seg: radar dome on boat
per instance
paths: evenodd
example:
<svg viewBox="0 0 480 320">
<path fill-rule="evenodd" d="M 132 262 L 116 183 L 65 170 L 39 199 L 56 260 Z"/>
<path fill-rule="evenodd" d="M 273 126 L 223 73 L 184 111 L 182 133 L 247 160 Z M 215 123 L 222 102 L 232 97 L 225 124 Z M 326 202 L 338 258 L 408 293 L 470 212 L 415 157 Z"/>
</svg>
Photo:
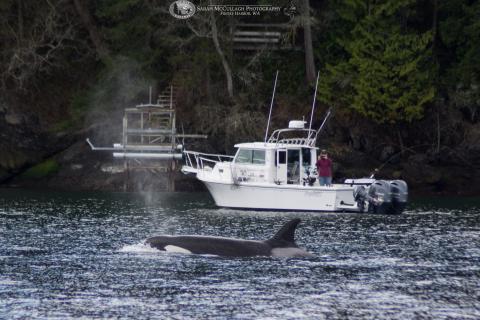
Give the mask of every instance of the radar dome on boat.
<svg viewBox="0 0 480 320">
<path fill-rule="evenodd" d="M 289 120 L 289 124 L 288 128 L 291 129 L 304 129 L 304 128 L 306 121 L 300 120 L 291 120 L 290 122 Z"/>
</svg>

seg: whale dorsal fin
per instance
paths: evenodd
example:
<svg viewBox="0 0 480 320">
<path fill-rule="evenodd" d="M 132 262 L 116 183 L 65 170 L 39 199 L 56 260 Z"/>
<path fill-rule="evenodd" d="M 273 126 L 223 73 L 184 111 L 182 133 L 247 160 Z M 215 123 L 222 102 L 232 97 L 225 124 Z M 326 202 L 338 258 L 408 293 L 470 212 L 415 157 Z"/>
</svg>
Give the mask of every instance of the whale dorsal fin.
<svg viewBox="0 0 480 320">
<path fill-rule="evenodd" d="M 298 218 L 295 218 L 284 224 L 280 230 L 271 238 L 271 240 L 280 241 L 284 241 L 294 243 L 295 241 L 295 232 L 297 225 L 302 221 Z"/>
</svg>

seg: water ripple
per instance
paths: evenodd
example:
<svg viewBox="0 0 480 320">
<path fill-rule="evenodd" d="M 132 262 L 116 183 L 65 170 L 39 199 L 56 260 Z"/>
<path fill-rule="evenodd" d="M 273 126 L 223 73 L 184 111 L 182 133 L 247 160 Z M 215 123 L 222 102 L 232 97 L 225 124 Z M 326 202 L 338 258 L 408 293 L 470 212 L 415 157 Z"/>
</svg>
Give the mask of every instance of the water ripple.
<svg viewBox="0 0 480 320">
<path fill-rule="evenodd" d="M 162 318 L 181 319 L 318 319 L 346 318 L 353 319 L 479 319 L 480 312 L 480 201 L 476 199 L 421 199 L 411 204 L 406 213 L 399 216 L 381 216 L 365 214 L 331 214 L 263 212 L 216 209 L 206 194 L 161 194 L 55 193 L 0 190 L 0 277 L 0 318 L 11 319 L 131 318 L 140 319 Z M 219 257 L 162 253 L 143 244 L 145 238 L 158 234 L 192 234 L 217 235 L 259 240 L 271 237 L 283 222 L 294 217 L 303 218 L 297 233 L 298 245 L 317 255 L 311 259 L 246 258 L 230 259 Z"/>
</svg>

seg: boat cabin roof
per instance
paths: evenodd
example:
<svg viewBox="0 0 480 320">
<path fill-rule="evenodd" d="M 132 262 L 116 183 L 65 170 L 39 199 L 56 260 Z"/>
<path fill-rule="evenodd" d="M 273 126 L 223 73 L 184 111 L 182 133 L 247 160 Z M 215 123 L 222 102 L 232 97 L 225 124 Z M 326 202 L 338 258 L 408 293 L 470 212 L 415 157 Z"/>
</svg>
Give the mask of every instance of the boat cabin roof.
<svg viewBox="0 0 480 320">
<path fill-rule="evenodd" d="M 292 127 L 274 130 L 267 142 L 252 142 L 235 144 L 234 147 L 239 148 L 245 148 L 265 150 L 284 149 L 284 148 L 297 149 L 305 148 L 312 149 L 317 149 L 315 146 L 317 131 L 313 129 L 309 129 L 303 128 L 305 122 L 303 121 L 290 121 L 289 127 L 294 122 L 293 125 L 298 125 L 298 122 L 301 122 L 301 127 Z"/>
<path fill-rule="evenodd" d="M 236 148 L 240 148 L 261 149 L 269 149 L 290 148 L 299 148 L 297 149 L 304 148 L 317 149 L 317 148 L 305 145 L 302 145 L 290 143 L 276 143 L 254 142 L 250 142 L 248 143 L 243 143 L 235 144 L 234 147 Z"/>
</svg>

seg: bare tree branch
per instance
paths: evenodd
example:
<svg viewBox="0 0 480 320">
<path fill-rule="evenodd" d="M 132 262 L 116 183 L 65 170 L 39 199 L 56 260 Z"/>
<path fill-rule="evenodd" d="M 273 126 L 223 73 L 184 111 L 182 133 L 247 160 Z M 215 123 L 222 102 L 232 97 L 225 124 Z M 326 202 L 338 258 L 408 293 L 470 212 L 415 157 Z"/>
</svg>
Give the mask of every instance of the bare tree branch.
<svg viewBox="0 0 480 320">
<path fill-rule="evenodd" d="M 82 51 L 84 57 L 91 55 L 83 42 L 77 37 L 78 24 L 69 10 L 69 2 L 63 1 L 45 0 L 47 5 L 37 2 L 25 2 L 18 0 L 17 5 L 22 7 L 23 16 L 20 21 L 9 21 L 8 11 L 6 16 L 0 16 L 0 26 L 4 40 L 0 44 L 0 85 L 4 88 L 9 84 L 18 90 L 25 90 L 27 85 L 33 84 L 33 80 L 38 79 L 41 73 L 50 73 L 52 69 L 60 67 L 66 63 L 62 55 L 66 49 L 72 49 L 77 52 Z M 25 12 L 34 12 L 34 16 L 28 16 Z"/>
</svg>

